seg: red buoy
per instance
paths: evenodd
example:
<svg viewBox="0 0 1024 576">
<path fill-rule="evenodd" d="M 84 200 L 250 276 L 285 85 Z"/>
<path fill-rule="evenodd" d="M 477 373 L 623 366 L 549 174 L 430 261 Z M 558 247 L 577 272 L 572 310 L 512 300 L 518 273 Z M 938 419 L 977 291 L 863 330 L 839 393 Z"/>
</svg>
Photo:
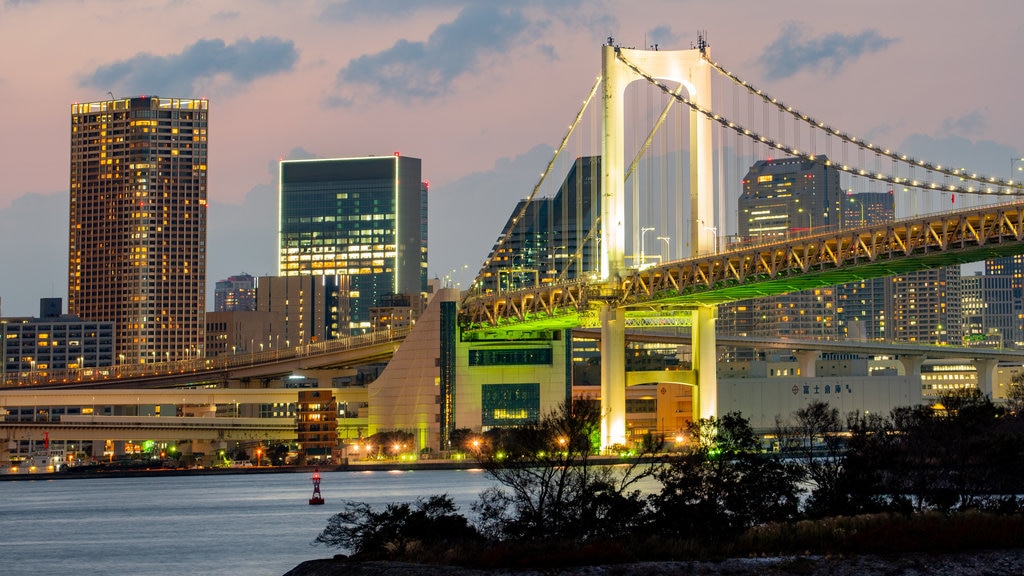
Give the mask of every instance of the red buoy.
<svg viewBox="0 0 1024 576">
<path fill-rule="evenodd" d="M 320 491 L 320 476 L 318 466 L 316 466 L 312 477 L 313 487 L 313 492 L 312 496 L 309 500 L 309 505 L 321 505 L 325 502 Z"/>
</svg>

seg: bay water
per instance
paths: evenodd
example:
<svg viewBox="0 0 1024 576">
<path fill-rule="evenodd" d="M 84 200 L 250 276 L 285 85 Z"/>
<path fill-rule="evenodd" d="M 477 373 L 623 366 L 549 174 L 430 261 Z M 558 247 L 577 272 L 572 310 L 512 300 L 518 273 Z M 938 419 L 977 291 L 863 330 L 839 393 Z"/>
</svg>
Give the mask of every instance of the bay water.
<svg viewBox="0 0 1024 576">
<path fill-rule="evenodd" d="M 430 470 L 396 471 L 377 470 L 365 472 L 321 472 L 321 490 L 327 504 L 318 507 L 307 504 L 313 488 L 309 473 L 233 474 L 115 478 L 49 479 L 43 474 L 37 479 L 0 482 L 0 576 L 137 575 L 236 575 L 279 576 L 306 560 L 333 556 L 341 550 L 311 544 L 332 515 L 342 510 L 343 499 L 378 505 L 394 502 L 411 502 L 420 497 L 448 493 L 464 513 L 470 516 L 469 506 L 493 481 L 480 470 Z"/>
</svg>

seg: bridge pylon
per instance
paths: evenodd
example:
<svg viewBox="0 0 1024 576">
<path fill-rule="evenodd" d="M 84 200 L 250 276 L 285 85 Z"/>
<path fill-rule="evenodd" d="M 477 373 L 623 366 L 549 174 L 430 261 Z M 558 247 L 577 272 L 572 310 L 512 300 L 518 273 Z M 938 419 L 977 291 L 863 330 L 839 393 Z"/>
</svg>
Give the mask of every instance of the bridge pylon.
<svg viewBox="0 0 1024 576">
<path fill-rule="evenodd" d="M 626 61 L 653 77 L 681 83 L 686 88 L 690 100 L 705 109 L 711 109 L 711 84 L 712 68 L 707 47 L 676 51 L 640 50 L 623 48 L 609 44 L 602 49 L 603 105 L 602 151 L 602 204 L 600 258 L 601 279 L 613 292 L 626 271 L 626 227 L 624 91 L 631 82 L 644 79 Z M 689 226 L 690 244 L 696 252 L 690 256 L 715 252 L 715 238 L 702 231 L 716 225 L 714 205 L 712 124 L 708 118 L 690 109 L 689 114 L 690 137 L 689 148 L 690 179 L 689 186 Z M 602 337 L 601 409 L 602 451 L 625 441 L 625 397 L 624 312 L 610 304 L 602 304 L 600 310 Z M 697 372 L 700 417 L 717 416 L 717 390 L 714 322 L 718 311 L 716 305 L 701 305 L 694 308 L 692 349 L 694 368 Z"/>
</svg>

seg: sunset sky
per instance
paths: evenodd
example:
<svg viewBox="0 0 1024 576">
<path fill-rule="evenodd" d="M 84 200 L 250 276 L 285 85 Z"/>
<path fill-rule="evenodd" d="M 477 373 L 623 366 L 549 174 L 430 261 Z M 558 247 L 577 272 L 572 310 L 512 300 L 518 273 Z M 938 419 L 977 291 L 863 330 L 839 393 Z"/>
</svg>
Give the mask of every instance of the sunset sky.
<svg viewBox="0 0 1024 576">
<path fill-rule="evenodd" d="M 276 273 L 276 178 L 279 159 L 402 154 L 421 158 L 430 189 L 430 276 L 444 276 L 454 268 L 463 287 L 468 285 L 517 200 L 527 196 L 600 68 L 600 46 L 609 35 L 624 45 L 687 49 L 705 29 L 716 61 L 747 80 L 850 133 L 934 161 L 1005 177 L 1024 150 L 1024 4 L 1018 0 L 859 0 L 850 2 L 630 0 L 469 1 L 451 0 L 0 0 L 0 315 L 37 315 L 39 297 L 66 297 L 69 125 L 71 103 L 143 94 L 179 97 L 207 97 L 210 101 L 209 240 L 208 283 L 242 272 L 259 275 Z"/>
</svg>

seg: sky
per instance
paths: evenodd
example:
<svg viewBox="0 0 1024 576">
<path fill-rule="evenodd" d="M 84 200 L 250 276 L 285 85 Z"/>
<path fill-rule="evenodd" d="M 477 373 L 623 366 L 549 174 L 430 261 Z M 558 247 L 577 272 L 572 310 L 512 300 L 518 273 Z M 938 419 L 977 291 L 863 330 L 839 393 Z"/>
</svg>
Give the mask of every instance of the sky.
<svg viewBox="0 0 1024 576">
<path fill-rule="evenodd" d="M 497 2 L 457 0 L 0 0 L 0 316 L 37 316 L 39 297 L 66 297 L 70 108 L 73 103 L 144 94 L 177 97 L 206 97 L 210 100 L 208 247 L 208 310 L 215 281 L 237 274 L 276 274 L 277 168 L 280 159 L 402 154 L 423 159 L 423 178 L 429 182 L 429 277 L 450 277 L 463 288 L 470 284 L 516 202 L 529 194 L 600 69 L 600 47 L 610 35 L 625 46 L 685 49 L 705 30 L 715 61 L 755 85 L 848 133 L 937 163 L 954 163 L 978 172 L 1006 178 L 1024 151 L 1024 59 L 1024 4 L 1018 0 L 873 0 L 808 2 L 788 0 L 530 0 Z"/>
</svg>

